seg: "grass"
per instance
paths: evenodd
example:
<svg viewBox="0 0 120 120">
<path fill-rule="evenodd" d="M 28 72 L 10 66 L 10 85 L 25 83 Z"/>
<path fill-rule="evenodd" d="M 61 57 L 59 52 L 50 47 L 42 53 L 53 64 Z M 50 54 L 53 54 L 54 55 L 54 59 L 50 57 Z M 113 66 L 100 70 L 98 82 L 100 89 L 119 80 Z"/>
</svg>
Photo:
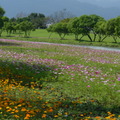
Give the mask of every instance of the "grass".
<svg viewBox="0 0 120 120">
<path fill-rule="evenodd" d="M 10 34 L 12 35 L 8 37 L 6 32 L 3 32 L 2 37 L 2 38 L 9 39 L 25 40 L 29 41 L 44 42 L 56 43 L 69 44 L 81 45 L 100 46 L 111 47 L 115 47 L 120 48 L 120 45 L 119 39 L 118 37 L 118 41 L 117 39 L 118 43 L 115 43 L 112 37 L 108 37 L 102 42 L 97 42 L 99 41 L 94 42 L 90 42 L 90 41 L 87 36 L 83 37 L 84 38 L 80 41 L 74 40 L 74 35 L 71 34 L 66 36 L 65 39 L 66 40 L 60 40 L 59 36 L 57 35 L 59 34 L 54 33 L 50 34 L 52 33 L 48 33 L 45 29 L 37 29 L 39 30 L 32 31 L 30 37 L 31 38 L 26 38 L 22 37 L 24 36 L 22 32 L 21 37 L 17 34 Z"/>
<path fill-rule="evenodd" d="M 34 41 L 43 40 L 43 38 L 21 38 L 27 42 L 7 40 L 0 42 L 0 120 L 22 120 L 26 119 L 35 120 L 120 120 L 120 96 L 119 92 L 120 84 L 120 52 L 101 50 L 96 50 L 88 48 L 82 47 L 65 46 L 61 45 L 53 44 L 45 44 L 41 43 L 29 42 L 27 41 Z M 61 41 L 67 41 L 66 39 Z M 35 32 L 34 35 L 37 36 Z"/>
</svg>

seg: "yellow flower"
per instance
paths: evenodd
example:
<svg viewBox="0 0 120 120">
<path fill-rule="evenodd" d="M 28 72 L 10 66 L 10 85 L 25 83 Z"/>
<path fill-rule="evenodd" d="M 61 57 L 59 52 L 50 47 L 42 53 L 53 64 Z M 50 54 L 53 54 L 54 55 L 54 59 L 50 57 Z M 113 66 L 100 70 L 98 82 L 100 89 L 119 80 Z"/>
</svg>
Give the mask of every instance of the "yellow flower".
<svg viewBox="0 0 120 120">
<path fill-rule="evenodd" d="M 14 112 L 11 112 L 11 114 L 14 114 Z"/>
<path fill-rule="evenodd" d="M 58 117 L 58 115 L 54 115 L 54 117 Z"/>
<path fill-rule="evenodd" d="M 62 113 L 58 113 L 59 116 L 62 116 Z"/>
<path fill-rule="evenodd" d="M 19 104 L 18 107 L 21 107 L 23 105 Z"/>
<path fill-rule="evenodd" d="M 6 109 L 9 109 L 11 107 L 7 106 Z"/>
<path fill-rule="evenodd" d="M 85 116 L 82 114 L 80 114 L 80 116 Z"/>
<path fill-rule="evenodd" d="M 106 112 L 110 115 L 113 113 L 110 112 Z"/>
<path fill-rule="evenodd" d="M 68 115 L 68 112 L 66 112 L 63 114 Z"/>
<path fill-rule="evenodd" d="M 14 116 L 15 118 L 19 118 L 21 116 L 15 115 Z"/>
<path fill-rule="evenodd" d="M 47 111 L 44 111 L 44 113 L 47 113 Z"/>
<path fill-rule="evenodd" d="M 104 118 L 106 119 L 110 119 L 112 117 L 109 116 L 107 117 Z"/>
</svg>

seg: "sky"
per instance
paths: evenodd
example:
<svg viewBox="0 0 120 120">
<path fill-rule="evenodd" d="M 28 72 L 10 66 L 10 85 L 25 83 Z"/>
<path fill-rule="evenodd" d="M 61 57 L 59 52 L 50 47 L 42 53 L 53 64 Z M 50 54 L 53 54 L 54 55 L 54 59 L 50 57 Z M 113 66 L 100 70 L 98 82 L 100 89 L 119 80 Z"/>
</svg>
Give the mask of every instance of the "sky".
<svg viewBox="0 0 120 120">
<path fill-rule="evenodd" d="M 115 7 L 116 10 L 112 10 L 114 11 L 112 12 L 111 8 L 110 9 L 112 13 L 110 13 L 114 15 L 114 14 L 118 15 L 120 14 L 116 11 L 120 11 L 120 0 L 0 0 L 0 6 L 1 6 L 5 9 L 6 13 L 5 15 L 9 17 L 14 17 L 19 13 L 23 12 L 24 13 L 37 12 L 42 13 L 46 15 L 52 14 L 52 13 L 60 10 L 66 8 L 69 10 L 72 10 L 72 13 L 73 11 L 75 15 L 77 12 L 77 15 L 85 13 L 86 14 L 87 12 L 89 15 L 91 10 L 91 13 L 95 13 L 95 10 L 97 11 L 96 13 L 100 13 L 101 16 L 103 11 L 102 8 L 103 8 Z M 105 16 L 105 14 L 109 17 L 107 10 L 104 10 L 107 12 L 102 16 Z M 84 8 L 83 6 L 85 5 L 83 3 L 81 7 L 81 2 L 86 4 Z M 88 4 L 91 4 L 91 7 L 89 7 L 90 5 Z M 116 9 L 118 8 L 119 10 Z M 110 17 L 112 17 L 111 15 Z"/>
<path fill-rule="evenodd" d="M 89 3 L 100 6 L 105 7 L 120 7 L 120 0 L 77 0 L 79 1 Z"/>
</svg>

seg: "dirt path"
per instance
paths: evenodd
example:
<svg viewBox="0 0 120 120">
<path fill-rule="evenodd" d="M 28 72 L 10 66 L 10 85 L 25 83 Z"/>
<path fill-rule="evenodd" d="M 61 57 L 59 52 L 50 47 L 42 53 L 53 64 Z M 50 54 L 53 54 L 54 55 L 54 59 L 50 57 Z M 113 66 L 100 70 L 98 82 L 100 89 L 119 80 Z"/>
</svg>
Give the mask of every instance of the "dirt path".
<svg viewBox="0 0 120 120">
<path fill-rule="evenodd" d="M 92 46 L 78 45 L 65 44 L 53 43 L 43 42 L 39 42 L 25 41 L 16 40 L 6 39 L 0 39 L 1 42 L 19 42 L 28 43 L 37 44 L 35 43 L 40 44 L 49 44 L 54 45 L 67 46 L 78 47 L 82 47 L 94 49 L 103 50 L 116 51 L 120 52 L 120 48 L 116 48 L 104 47 Z"/>
</svg>

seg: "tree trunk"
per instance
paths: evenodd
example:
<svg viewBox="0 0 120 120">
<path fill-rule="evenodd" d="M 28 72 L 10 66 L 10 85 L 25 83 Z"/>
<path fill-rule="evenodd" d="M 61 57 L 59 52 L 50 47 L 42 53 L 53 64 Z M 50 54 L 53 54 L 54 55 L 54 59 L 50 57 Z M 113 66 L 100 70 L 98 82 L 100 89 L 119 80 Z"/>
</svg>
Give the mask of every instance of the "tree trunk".
<svg viewBox="0 0 120 120">
<path fill-rule="evenodd" d="M 98 38 L 98 42 L 101 42 L 101 36 L 102 35 L 98 34 L 99 40 Z"/>
<path fill-rule="evenodd" d="M 107 35 L 102 37 L 102 35 L 100 34 L 98 34 L 99 38 L 98 42 L 99 40 L 99 42 L 103 42 L 104 40 L 107 36 Z"/>
<path fill-rule="evenodd" d="M 84 36 L 83 34 L 80 38 L 80 41 Z"/>
<path fill-rule="evenodd" d="M 60 33 L 58 33 L 59 36 L 62 41 L 62 34 Z"/>
<path fill-rule="evenodd" d="M 62 39 L 64 39 L 66 35 L 67 34 L 63 34 Z"/>
<path fill-rule="evenodd" d="M 107 36 L 107 35 L 103 37 L 101 41 L 103 42 L 104 40 Z"/>
<path fill-rule="evenodd" d="M 0 31 L 0 38 L 2 33 L 2 28 Z"/>
<path fill-rule="evenodd" d="M 23 37 L 27 37 L 27 31 L 25 31 L 25 36 Z"/>
<path fill-rule="evenodd" d="M 49 40 L 52 34 L 52 32 L 51 32 L 48 38 Z"/>
<path fill-rule="evenodd" d="M 93 41 L 90 35 L 88 33 L 87 35 L 91 42 Z"/>
<path fill-rule="evenodd" d="M 116 44 L 117 42 L 117 37 L 116 36 L 112 36 L 115 42 Z"/>
<path fill-rule="evenodd" d="M 78 40 L 78 35 L 75 34 L 75 40 Z"/>
<path fill-rule="evenodd" d="M 94 35 L 93 41 L 94 41 L 95 43 L 96 39 L 97 34 L 95 32 Z"/>
</svg>

